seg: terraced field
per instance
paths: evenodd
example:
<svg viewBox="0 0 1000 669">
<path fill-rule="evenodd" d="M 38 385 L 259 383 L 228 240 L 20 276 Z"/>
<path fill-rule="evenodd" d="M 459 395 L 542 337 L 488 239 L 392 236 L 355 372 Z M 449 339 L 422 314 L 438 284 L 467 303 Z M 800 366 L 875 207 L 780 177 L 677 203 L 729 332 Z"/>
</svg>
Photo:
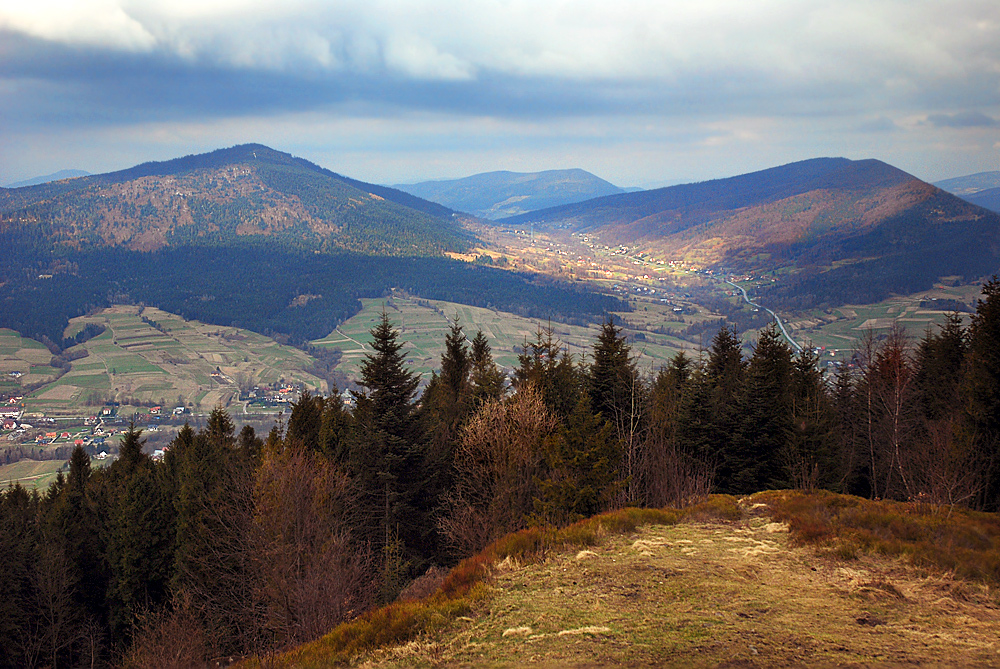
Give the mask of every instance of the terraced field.
<svg viewBox="0 0 1000 669">
<path fill-rule="evenodd" d="M 157 309 L 132 306 L 118 306 L 72 320 L 65 333 L 71 337 L 89 323 L 106 326 L 102 334 L 69 350 L 72 355 L 87 354 L 71 362 L 71 369 L 57 380 L 38 389 L 25 398 L 26 412 L 50 415 L 82 415 L 111 400 L 129 404 L 153 403 L 168 406 L 184 404 L 198 411 L 209 411 L 217 405 L 231 407 L 238 397 L 237 378 L 246 378 L 256 384 L 267 384 L 279 381 L 301 382 L 311 390 L 326 392 L 325 382 L 306 371 L 315 361 L 303 352 L 252 332 L 198 323 Z M 5 363 L 13 368 L 21 358 L 43 358 L 37 347 L 22 345 L 16 357 Z M 13 350 L 18 343 L 9 334 L 0 343 L 0 351 Z M 39 343 L 46 362 L 52 357 Z"/>
<path fill-rule="evenodd" d="M 929 328 L 934 332 L 944 323 L 947 315 L 953 311 L 949 308 L 936 308 L 927 305 L 939 302 L 947 305 L 954 301 L 962 302 L 973 308 L 981 290 L 979 286 L 951 287 L 939 284 L 931 290 L 913 295 L 897 297 L 871 305 L 848 305 L 828 310 L 815 310 L 794 318 L 787 322 L 795 339 L 801 343 L 809 342 L 827 349 L 826 357 L 833 359 L 848 359 L 852 355 L 857 340 L 866 329 L 872 329 L 876 335 L 885 334 L 894 323 L 901 325 L 915 344 Z M 968 325 L 970 313 L 963 314 L 963 322 Z"/>
<path fill-rule="evenodd" d="M 15 392 L 22 387 L 34 383 L 41 382 L 56 376 L 59 371 L 49 365 L 52 355 L 44 345 L 34 340 L 24 338 L 11 329 L 0 328 L 0 392 Z"/>
<path fill-rule="evenodd" d="M 342 358 L 338 368 L 352 379 L 358 379 L 360 364 L 366 353 L 370 353 L 370 330 L 380 321 L 383 307 L 394 326 L 399 329 L 408 363 L 413 371 L 426 375 L 439 368 L 445 337 L 456 317 L 470 340 L 480 328 L 488 338 L 494 359 L 501 367 L 512 368 L 517 367 L 517 354 L 526 341 L 533 341 L 539 328 L 552 327 L 555 336 L 573 356 L 579 357 L 590 353 L 600 329 L 598 325 L 580 326 L 529 319 L 509 313 L 448 302 L 394 295 L 390 298 L 362 299 L 363 310 L 326 337 L 313 341 L 314 345 L 340 351 Z M 645 340 L 633 343 L 633 350 L 640 358 L 640 367 L 649 370 L 657 368 L 681 349 L 692 349 L 692 344 L 672 337 L 641 331 Z M 673 315 L 667 308 L 653 305 L 653 312 L 639 311 L 620 315 L 641 327 L 657 322 L 669 325 Z M 640 329 L 626 327 L 625 332 L 633 337 Z"/>
</svg>

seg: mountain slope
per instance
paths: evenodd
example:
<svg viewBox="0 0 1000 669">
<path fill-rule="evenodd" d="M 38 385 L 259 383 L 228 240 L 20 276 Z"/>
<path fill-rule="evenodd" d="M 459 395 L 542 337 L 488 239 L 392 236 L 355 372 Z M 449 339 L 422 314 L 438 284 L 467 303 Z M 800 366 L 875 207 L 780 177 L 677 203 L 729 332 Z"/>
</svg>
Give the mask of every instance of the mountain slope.
<svg viewBox="0 0 1000 669">
<path fill-rule="evenodd" d="M 449 572 L 434 595 L 415 601 L 406 598 L 342 624 L 323 637 L 271 659 L 275 667 L 372 666 L 385 667 L 552 666 L 707 666 L 976 665 L 992 661 L 998 617 L 993 589 L 996 575 L 973 571 L 978 562 L 990 564 L 1000 529 L 995 518 L 958 509 L 943 522 L 939 512 L 891 502 L 872 501 L 824 492 L 771 491 L 739 499 L 716 496 L 688 509 L 625 509 L 596 516 L 559 530 L 533 528 L 506 536 Z M 976 547 L 966 547 L 969 535 L 977 537 Z M 258 667 L 257 658 L 238 666 Z"/>
<path fill-rule="evenodd" d="M 785 290 L 781 300 L 791 300 L 793 291 L 809 299 L 796 301 L 797 307 L 844 299 L 882 299 L 889 291 L 909 293 L 928 288 L 939 276 L 958 275 L 974 282 L 1000 269 L 1000 216 L 963 200 L 880 161 L 824 158 L 795 163 L 736 177 L 636 193 L 615 195 L 502 220 L 505 224 L 591 233 L 605 244 L 638 247 L 664 259 L 689 261 L 697 266 L 756 272 L 791 270 L 793 274 L 774 290 Z M 809 280 L 808 289 L 798 283 Z"/>
<path fill-rule="evenodd" d="M 961 195 L 962 199 L 981 207 L 1000 213 L 1000 187 L 978 191 L 967 195 Z"/>
<path fill-rule="evenodd" d="M 1000 171 L 990 171 L 962 176 L 935 182 L 934 185 L 953 194 L 961 196 L 968 195 L 989 189 L 1000 187 Z"/>
<path fill-rule="evenodd" d="M 454 209 L 467 212 L 486 219 L 496 219 L 531 211 L 624 192 L 624 190 L 582 169 L 569 169 L 526 173 L 499 171 L 479 174 L 456 180 L 431 181 L 408 185 L 397 185 L 396 188 Z"/>
<path fill-rule="evenodd" d="M 455 223 L 450 210 L 401 192 L 343 177 L 299 158 L 259 145 L 249 144 L 163 162 L 151 162 L 117 172 L 0 191 L 0 232 L 14 233 L 58 247 L 83 248 L 121 246 L 134 250 L 150 250 L 190 243 L 223 243 L 240 239 L 265 238 L 267 243 L 321 251 L 348 250 L 386 255 L 425 255 L 466 248 L 470 237 Z"/>
</svg>

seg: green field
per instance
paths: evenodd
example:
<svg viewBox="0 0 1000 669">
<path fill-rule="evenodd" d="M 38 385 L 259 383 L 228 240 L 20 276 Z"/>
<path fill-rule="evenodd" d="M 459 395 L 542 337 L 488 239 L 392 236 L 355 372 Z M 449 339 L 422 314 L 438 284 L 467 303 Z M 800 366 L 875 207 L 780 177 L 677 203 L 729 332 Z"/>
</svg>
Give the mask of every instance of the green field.
<svg viewBox="0 0 1000 669">
<path fill-rule="evenodd" d="M 0 392 L 17 392 L 19 388 L 29 384 L 43 382 L 56 376 L 58 371 L 49 365 L 53 355 L 44 345 L 33 340 L 21 337 L 18 333 L 10 329 L 0 328 Z"/>
<path fill-rule="evenodd" d="M 511 369 L 517 366 L 517 353 L 526 341 L 533 341 L 539 329 L 551 327 L 555 336 L 575 358 L 589 355 L 600 329 L 599 325 L 581 326 L 525 318 L 509 313 L 447 302 L 414 298 L 397 294 L 390 298 L 362 299 L 363 310 L 324 338 L 310 342 L 318 346 L 340 351 L 343 355 L 338 369 L 351 379 L 359 378 L 360 363 L 369 352 L 370 330 L 380 321 L 383 307 L 394 326 L 400 331 L 400 340 L 404 342 L 404 353 L 412 371 L 426 376 L 439 368 L 445 337 L 456 317 L 470 340 L 480 328 L 488 338 L 494 359 L 500 366 Z M 647 327 L 666 326 L 680 327 L 669 308 L 653 303 L 639 303 L 636 311 L 619 314 L 626 322 L 625 333 L 633 339 L 639 332 L 645 341 L 633 341 L 633 351 L 639 358 L 639 366 L 646 371 L 655 370 L 679 350 L 692 349 L 693 345 L 675 338 L 646 331 Z"/>
<path fill-rule="evenodd" d="M 849 305 L 827 310 L 814 310 L 789 319 L 785 323 L 790 327 L 792 336 L 801 344 L 812 343 L 815 347 L 826 347 L 826 357 L 833 359 L 846 359 L 852 355 L 858 338 L 869 328 L 877 335 L 886 333 L 895 324 L 902 326 L 915 345 L 928 329 L 935 333 L 944 322 L 950 310 L 922 307 L 921 302 L 927 303 L 935 300 L 956 300 L 973 306 L 981 291 L 981 286 L 948 287 L 940 284 L 928 291 L 910 296 L 895 297 L 875 304 L 865 305 Z M 963 323 L 968 324 L 970 313 L 963 314 Z"/>
<path fill-rule="evenodd" d="M 0 489 L 4 489 L 17 483 L 28 489 L 45 490 L 56 478 L 58 472 L 68 465 L 65 461 L 57 460 L 45 460 L 41 461 L 29 460 L 22 460 L 12 464 L 0 466 Z"/>
<path fill-rule="evenodd" d="M 179 400 L 198 412 L 210 411 L 217 403 L 229 408 L 238 397 L 237 378 L 245 379 L 256 384 L 268 384 L 282 379 L 301 383 L 315 391 L 326 392 L 325 382 L 306 371 L 315 361 L 305 353 L 249 331 L 185 321 L 178 316 L 155 309 L 132 306 L 118 306 L 90 315 L 73 319 L 64 333 L 68 336 L 82 330 L 88 322 L 107 327 L 104 333 L 69 350 L 73 355 L 87 354 L 72 361 L 70 370 L 57 380 L 40 387 L 25 398 L 26 411 L 57 415 L 82 415 L 92 413 L 94 407 L 110 400 L 122 402 L 122 414 L 130 415 L 141 402 L 174 406 Z M 0 363 L 36 381 L 56 376 L 58 370 L 47 365 L 52 355 L 41 344 L 25 340 L 8 330 L 0 332 L 0 350 L 8 352 Z M 210 376 L 217 370 L 225 376 L 221 379 Z M 157 324 L 160 329 L 155 328 L 143 318 Z"/>
</svg>

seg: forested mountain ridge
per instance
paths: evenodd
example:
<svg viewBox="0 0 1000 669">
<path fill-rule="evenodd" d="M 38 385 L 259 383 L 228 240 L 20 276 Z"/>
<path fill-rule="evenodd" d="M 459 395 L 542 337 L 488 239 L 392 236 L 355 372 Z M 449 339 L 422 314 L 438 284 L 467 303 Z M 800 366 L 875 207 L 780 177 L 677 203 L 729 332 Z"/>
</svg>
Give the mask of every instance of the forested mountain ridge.
<svg viewBox="0 0 1000 669">
<path fill-rule="evenodd" d="M 0 247 L 14 251 L 0 256 L 0 323 L 57 348 L 69 318 L 115 303 L 143 303 L 216 324 L 242 324 L 253 331 L 301 342 L 323 336 L 360 309 L 359 297 L 378 297 L 397 287 L 422 297 L 500 308 L 537 317 L 599 320 L 606 311 L 624 308 L 617 298 L 588 293 L 546 278 L 483 267 L 444 257 L 446 252 L 467 250 L 475 241 L 452 210 L 393 189 L 359 182 L 256 143 L 166 161 L 145 163 L 123 171 L 0 191 Z"/>
<path fill-rule="evenodd" d="M 888 290 L 906 294 L 926 289 L 940 276 L 959 275 L 971 284 L 1000 270 L 1000 217 L 880 161 L 817 158 L 731 178 L 611 196 L 506 219 L 503 224 L 584 232 L 596 235 L 607 246 L 625 245 L 650 252 L 660 259 L 683 260 L 699 266 L 760 273 L 783 269 L 791 273 L 775 295 L 784 300 L 807 292 L 811 300 L 788 306 L 812 306 L 819 303 L 882 299 Z"/>
<path fill-rule="evenodd" d="M 268 237 L 270 243 L 325 252 L 346 250 L 384 255 L 431 255 L 467 248 L 470 239 L 453 218 L 451 210 L 396 190 L 344 177 L 299 158 L 255 143 L 162 162 L 149 162 L 121 171 L 15 189 L 0 189 L 0 232 L 33 238 L 33 243 L 80 249 L 116 246 L 145 251 L 186 244 L 215 244 L 248 237 Z"/>
<path fill-rule="evenodd" d="M 582 169 L 564 169 L 527 173 L 497 171 L 478 174 L 459 179 L 430 181 L 413 184 L 397 185 L 394 187 L 406 192 L 479 217 L 493 220 L 532 211 L 624 192 L 626 191 Z"/>
</svg>

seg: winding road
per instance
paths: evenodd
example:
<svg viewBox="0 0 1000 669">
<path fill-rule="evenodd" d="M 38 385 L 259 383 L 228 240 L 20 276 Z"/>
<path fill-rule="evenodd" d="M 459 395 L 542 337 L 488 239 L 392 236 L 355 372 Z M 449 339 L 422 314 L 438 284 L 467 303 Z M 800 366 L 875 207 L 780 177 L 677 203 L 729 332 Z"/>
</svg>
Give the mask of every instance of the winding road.
<svg viewBox="0 0 1000 669">
<path fill-rule="evenodd" d="M 802 347 L 798 343 L 794 341 L 788 333 L 780 317 L 771 309 L 762 306 L 750 300 L 746 291 L 744 288 L 728 280 L 724 281 L 741 292 L 746 303 L 757 308 L 763 309 L 771 315 L 777 323 L 783 335 L 797 352 L 801 351 Z"/>
</svg>

